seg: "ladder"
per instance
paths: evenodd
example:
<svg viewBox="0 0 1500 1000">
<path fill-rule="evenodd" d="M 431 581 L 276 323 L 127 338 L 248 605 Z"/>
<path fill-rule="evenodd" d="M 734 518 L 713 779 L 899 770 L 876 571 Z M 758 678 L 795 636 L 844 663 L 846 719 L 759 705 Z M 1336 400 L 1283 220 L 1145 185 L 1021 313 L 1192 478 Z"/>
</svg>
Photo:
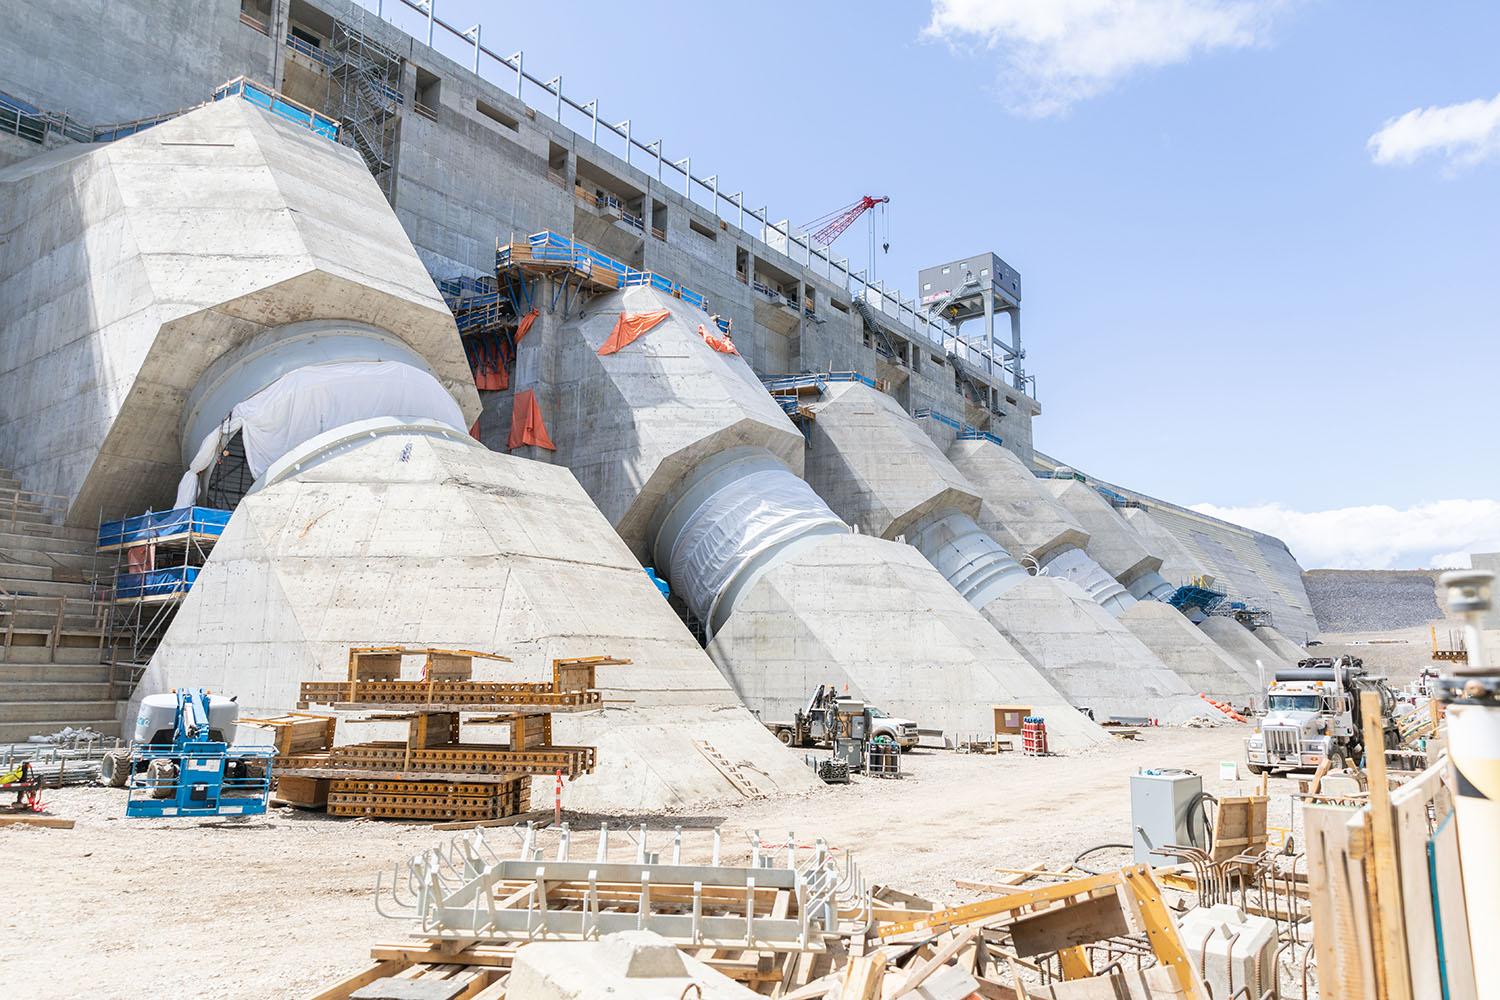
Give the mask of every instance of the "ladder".
<svg viewBox="0 0 1500 1000">
<path fill-rule="evenodd" d="M 764 799 L 766 795 L 745 772 L 741 767 L 724 757 L 708 740 L 695 740 L 694 745 L 705 758 L 709 760 L 744 797 L 751 799 Z"/>
</svg>

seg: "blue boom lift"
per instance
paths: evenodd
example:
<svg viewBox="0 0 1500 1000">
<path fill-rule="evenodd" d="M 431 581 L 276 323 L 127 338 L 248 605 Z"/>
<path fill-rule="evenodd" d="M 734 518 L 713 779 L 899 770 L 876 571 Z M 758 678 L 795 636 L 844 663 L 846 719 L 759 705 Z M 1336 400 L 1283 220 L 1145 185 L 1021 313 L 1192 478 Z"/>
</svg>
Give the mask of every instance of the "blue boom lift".
<svg viewBox="0 0 1500 1000">
<path fill-rule="evenodd" d="M 263 814 L 267 809 L 275 749 L 268 746 L 231 747 L 238 708 L 228 698 L 210 697 L 204 689 L 181 689 L 173 695 L 152 695 L 143 700 L 131 751 L 127 817 L 188 817 Z M 173 713 L 170 731 L 166 728 L 168 713 Z"/>
</svg>

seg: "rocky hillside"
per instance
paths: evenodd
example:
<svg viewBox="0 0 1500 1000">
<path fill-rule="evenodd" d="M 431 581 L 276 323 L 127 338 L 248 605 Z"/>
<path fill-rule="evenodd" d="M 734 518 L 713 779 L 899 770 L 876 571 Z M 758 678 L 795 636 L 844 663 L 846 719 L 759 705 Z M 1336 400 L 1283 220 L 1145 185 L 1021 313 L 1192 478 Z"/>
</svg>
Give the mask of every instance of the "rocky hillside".
<svg viewBox="0 0 1500 1000">
<path fill-rule="evenodd" d="M 1380 571 L 1315 569 L 1304 572 L 1303 581 L 1320 631 L 1337 633 L 1385 631 L 1419 626 L 1445 617 L 1437 602 L 1436 582 L 1441 570 Z"/>
</svg>

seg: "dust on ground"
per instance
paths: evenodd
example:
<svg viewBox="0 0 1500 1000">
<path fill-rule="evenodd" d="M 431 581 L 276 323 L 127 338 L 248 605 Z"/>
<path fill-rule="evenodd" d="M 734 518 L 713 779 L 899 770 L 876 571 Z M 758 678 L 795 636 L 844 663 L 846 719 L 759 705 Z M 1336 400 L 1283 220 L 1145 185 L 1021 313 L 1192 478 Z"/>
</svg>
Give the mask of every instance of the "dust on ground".
<svg viewBox="0 0 1500 1000">
<path fill-rule="evenodd" d="M 49 792 L 47 812 L 77 820 L 74 830 L 0 827 L 0 857 L 10 888 L 3 918 L 6 992 L 39 1000 L 88 993 L 105 998 L 153 996 L 220 998 L 301 996 L 369 964 L 369 946 L 411 934 L 414 926 L 379 916 L 371 899 L 377 873 L 451 836 L 422 824 L 342 819 L 282 807 L 248 820 L 126 820 L 121 790 L 83 786 Z M 613 827 L 644 821 L 654 829 L 721 827 L 726 855 L 747 850 L 747 831 L 759 830 L 763 841 L 785 842 L 789 831 L 804 844 L 818 837 L 856 857 L 866 877 L 950 903 L 975 897 L 954 887 L 953 879 L 998 881 L 997 868 L 1066 863 L 1087 846 L 1130 840 L 1128 776 L 1141 767 L 1183 768 L 1198 772 L 1210 794 L 1247 794 L 1259 779 L 1220 780 L 1220 762 L 1241 761 L 1246 726 L 1211 729 L 1154 729 L 1090 752 L 1043 758 L 920 751 L 904 755 L 902 780 L 864 778 L 797 797 L 741 802 L 699 815 L 611 817 Z M 1272 783 L 1271 825 L 1285 824 L 1289 782 Z M 1099 863 L 1124 864 L 1129 855 L 1118 851 L 1099 855 Z M 601 817 L 570 816 L 574 828 L 594 826 Z"/>
</svg>

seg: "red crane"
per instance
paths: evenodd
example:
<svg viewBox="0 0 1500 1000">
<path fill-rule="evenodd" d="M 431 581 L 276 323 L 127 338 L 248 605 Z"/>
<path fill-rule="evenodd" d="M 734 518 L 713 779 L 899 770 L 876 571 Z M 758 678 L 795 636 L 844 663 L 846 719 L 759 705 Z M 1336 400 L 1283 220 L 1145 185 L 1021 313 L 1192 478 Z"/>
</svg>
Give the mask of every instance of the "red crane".
<svg viewBox="0 0 1500 1000">
<path fill-rule="evenodd" d="M 856 202 L 807 224 L 804 228 L 810 235 L 811 239 L 825 246 L 830 246 L 857 220 L 867 211 L 878 205 L 889 203 L 889 196 L 874 196 L 864 195 Z"/>
</svg>

